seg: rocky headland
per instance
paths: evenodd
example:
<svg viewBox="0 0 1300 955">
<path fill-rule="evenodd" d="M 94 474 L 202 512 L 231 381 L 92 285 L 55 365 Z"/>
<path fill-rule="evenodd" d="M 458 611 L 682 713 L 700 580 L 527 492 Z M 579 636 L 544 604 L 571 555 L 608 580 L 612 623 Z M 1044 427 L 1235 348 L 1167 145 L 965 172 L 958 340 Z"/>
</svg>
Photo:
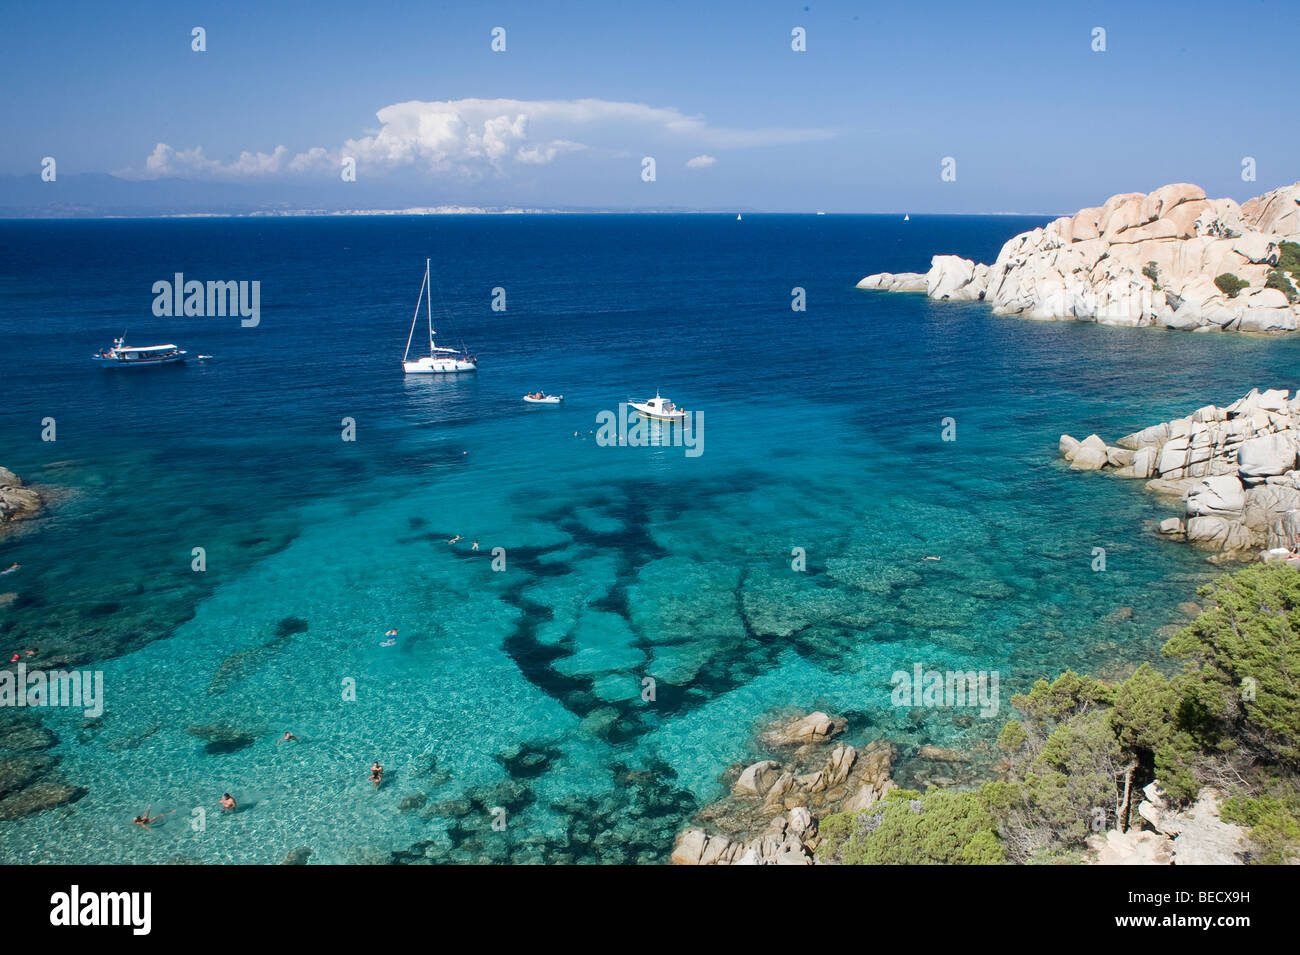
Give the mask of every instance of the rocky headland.
<svg viewBox="0 0 1300 955">
<path fill-rule="evenodd" d="M 1300 394 L 1292 397 L 1287 389 L 1254 390 L 1226 407 L 1207 405 L 1183 417 L 1153 425 L 1123 437 L 1111 446 L 1094 433 L 1081 441 L 1067 434 L 1060 437 L 1060 450 L 1073 470 L 1102 470 L 1117 476 L 1147 480 L 1147 489 L 1181 498 L 1185 515 L 1166 519 L 1159 525 L 1159 535 L 1215 550 L 1226 557 L 1250 560 L 1262 549 L 1290 548 L 1300 533 Z M 1265 554 L 1266 558 L 1286 556 Z"/>
<path fill-rule="evenodd" d="M 934 300 L 985 301 L 998 313 L 1048 320 L 1078 320 L 1125 326 L 1159 326 L 1184 330 L 1277 333 L 1295 331 L 1300 317 L 1300 247 L 1300 183 L 1277 189 L 1239 205 L 1232 198 L 1211 199 L 1196 185 L 1177 182 L 1148 193 L 1126 193 L 1008 240 L 991 266 L 953 255 L 934 255 L 927 273 L 879 273 L 860 280 L 858 288 L 924 293 Z"/>
</svg>

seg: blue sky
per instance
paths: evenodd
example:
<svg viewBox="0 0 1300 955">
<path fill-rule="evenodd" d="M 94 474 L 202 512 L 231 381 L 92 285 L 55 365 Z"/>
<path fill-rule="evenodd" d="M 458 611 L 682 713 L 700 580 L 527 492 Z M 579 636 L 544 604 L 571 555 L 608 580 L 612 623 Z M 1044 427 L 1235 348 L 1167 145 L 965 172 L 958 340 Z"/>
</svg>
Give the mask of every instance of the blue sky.
<svg viewBox="0 0 1300 955">
<path fill-rule="evenodd" d="M 295 204 L 500 205 L 621 208 L 739 208 L 778 211 L 1067 212 L 1118 193 L 1186 180 L 1239 200 L 1300 178 L 1300 130 L 1291 117 L 1300 5 L 1260 0 L 1222 3 L 676 3 L 247 3 L 21 4 L 8 0 L 0 14 L 0 122 L 0 176 L 33 176 L 45 156 L 56 157 L 60 183 L 84 173 L 113 173 L 127 180 L 189 190 L 291 196 Z M 357 160 L 357 183 L 343 183 L 339 164 L 346 155 Z M 206 29 L 207 52 L 191 51 L 191 28 Z M 956 182 L 940 181 L 942 158 L 956 159 Z M 1242 158 L 1256 159 L 1257 182 L 1241 181 Z M 791 29 L 807 30 L 807 52 L 791 50 Z M 491 29 L 506 29 L 506 52 L 491 51 Z M 640 178 L 644 155 L 656 158 L 656 181 Z M 1093 27 L 1106 29 L 1106 52 L 1092 51 Z"/>
</svg>

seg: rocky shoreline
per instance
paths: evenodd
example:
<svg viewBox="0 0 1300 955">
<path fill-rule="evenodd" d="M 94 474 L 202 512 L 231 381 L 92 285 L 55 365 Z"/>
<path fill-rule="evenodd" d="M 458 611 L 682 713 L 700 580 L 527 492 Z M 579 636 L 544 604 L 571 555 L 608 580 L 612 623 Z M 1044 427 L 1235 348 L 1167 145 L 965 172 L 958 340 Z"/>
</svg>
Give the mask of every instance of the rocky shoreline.
<svg viewBox="0 0 1300 955">
<path fill-rule="evenodd" d="M 871 816 L 880 814 L 886 794 L 900 788 L 892 777 L 899 751 L 887 740 L 875 740 L 860 750 L 839 740 L 848 723 L 820 711 L 776 723 L 760 735 L 764 746 L 783 751 L 781 760 L 768 759 L 729 769 L 723 778 L 730 793 L 698 812 L 693 825 L 676 834 L 670 862 L 679 865 L 811 865 L 839 863 L 828 853 L 817 854 L 822 841 L 821 822 L 838 813 L 856 813 L 869 830 Z M 1223 794 L 1210 786 L 1202 789 L 1191 806 L 1176 812 L 1157 781 L 1145 787 L 1135 821 L 1126 829 L 1112 829 L 1089 836 L 1084 865 L 1244 865 L 1251 849 L 1245 829 L 1220 819 Z M 962 763 L 970 757 L 960 751 L 924 745 L 916 754 L 923 759 Z M 922 800 L 911 800 L 911 811 L 924 812 Z"/>
<path fill-rule="evenodd" d="M 862 278 L 857 288 L 903 292 L 923 292 L 936 301 L 985 301 L 998 313 L 1048 320 L 1077 320 L 1124 326 L 1154 326 L 1197 331 L 1292 332 L 1300 319 L 1300 263 L 1293 243 L 1300 241 L 1300 183 L 1277 189 L 1239 205 L 1232 198 L 1211 199 L 1198 186 L 1177 182 L 1151 192 L 1114 195 L 1099 207 L 1088 208 L 1008 240 L 991 266 L 953 255 L 934 255 L 927 273 L 879 273 Z"/>
<path fill-rule="evenodd" d="M 847 727 L 847 721 L 816 712 L 775 724 L 762 734 L 761 743 L 782 755 L 782 760 L 760 760 L 742 768 L 734 767 L 723 778 L 729 785 L 729 795 L 701 810 L 696 819 L 710 828 L 696 825 L 677 834 L 670 861 L 680 865 L 814 865 L 819 821 L 831 813 L 864 810 L 875 804 L 887 792 L 898 787 L 891 777 L 896 754 L 894 746 L 883 740 L 874 741 L 861 750 L 836 740 Z"/>
<path fill-rule="evenodd" d="M 1228 406 L 1205 405 L 1188 415 L 1154 425 L 1118 439 L 1112 446 L 1094 433 L 1081 441 L 1067 434 L 1060 437 L 1060 451 L 1074 471 L 1105 471 L 1120 477 L 1144 479 L 1149 490 L 1181 498 L 1185 515 L 1160 522 L 1159 535 L 1217 551 L 1225 559 L 1252 559 L 1262 550 L 1292 547 L 1300 530 L 1300 392 L 1292 397 L 1287 389 L 1253 390 Z M 1285 557 L 1265 552 L 1265 559 Z"/>
</svg>

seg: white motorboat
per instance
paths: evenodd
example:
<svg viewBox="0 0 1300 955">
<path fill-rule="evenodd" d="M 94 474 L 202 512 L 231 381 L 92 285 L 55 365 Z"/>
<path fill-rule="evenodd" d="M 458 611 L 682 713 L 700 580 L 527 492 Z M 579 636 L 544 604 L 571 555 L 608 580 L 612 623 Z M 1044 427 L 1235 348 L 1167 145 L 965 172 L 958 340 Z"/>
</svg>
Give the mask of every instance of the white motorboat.
<svg viewBox="0 0 1300 955">
<path fill-rule="evenodd" d="M 405 374 L 426 374 L 472 372 L 477 370 L 477 358 L 469 355 L 466 350 L 436 345 L 431 313 L 431 293 L 430 260 L 426 260 L 426 269 L 413 319 L 403 360 L 403 366 Z M 429 346 L 429 355 L 410 360 L 410 349 L 421 303 L 426 304 Z"/>
<path fill-rule="evenodd" d="M 92 360 L 106 365 L 123 366 L 142 366 L 159 365 L 183 362 L 188 353 L 174 344 L 168 344 L 148 346 L 127 346 L 123 337 L 115 338 L 111 348 L 102 349 L 98 354 L 92 356 Z"/>
<path fill-rule="evenodd" d="M 563 402 L 563 395 L 548 395 L 543 392 L 538 392 L 523 396 L 523 401 L 527 403 L 553 405 L 557 405 Z"/>
<path fill-rule="evenodd" d="M 662 397 L 657 393 L 655 397 L 644 402 L 629 402 L 630 406 L 636 410 L 640 415 L 649 419 L 667 422 L 680 422 L 684 421 L 688 413 L 685 409 L 676 406 L 668 399 Z"/>
</svg>

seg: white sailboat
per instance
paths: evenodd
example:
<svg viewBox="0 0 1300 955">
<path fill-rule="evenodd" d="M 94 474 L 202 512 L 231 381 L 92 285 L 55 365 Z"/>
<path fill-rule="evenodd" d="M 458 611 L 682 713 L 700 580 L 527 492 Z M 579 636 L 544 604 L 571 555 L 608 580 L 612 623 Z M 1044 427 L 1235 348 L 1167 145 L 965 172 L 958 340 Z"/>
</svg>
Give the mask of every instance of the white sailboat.
<svg viewBox="0 0 1300 955">
<path fill-rule="evenodd" d="M 436 345 L 431 313 L 431 261 L 426 259 L 426 270 L 415 310 L 403 360 L 403 366 L 405 374 L 427 374 L 469 372 L 477 371 L 477 358 L 469 355 L 466 351 Z M 410 361 L 409 354 L 421 302 L 425 303 L 428 322 L 429 354 Z"/>
<path fill-rule="evenodd" d="M 905 214 L 904 221 L 910 221 L 910 216 L 909 214 Z"/>
</svg>

